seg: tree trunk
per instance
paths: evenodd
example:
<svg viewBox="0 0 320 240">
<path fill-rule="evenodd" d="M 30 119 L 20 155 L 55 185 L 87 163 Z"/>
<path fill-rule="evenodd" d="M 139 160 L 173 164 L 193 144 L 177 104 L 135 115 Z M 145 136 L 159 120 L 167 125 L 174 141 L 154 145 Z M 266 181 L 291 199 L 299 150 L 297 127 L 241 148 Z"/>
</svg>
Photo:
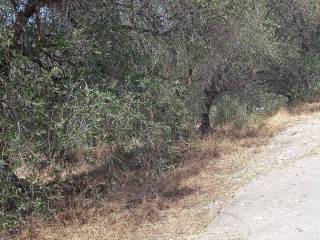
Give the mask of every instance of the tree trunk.
<svg viewBox="0 0 320 240">
<path fill-rule="evenodd" d="M 210 122 L 210 118 L 208 113 L 202 113 L 202 117 L 201 122 L 199 129 L 200 133 L 203 135 L 207 135 L 210 131 L 211 127 Z"/>
<path fill-rule="evenodd" d="M 226 69 L 231 63 L 226 64 L 228 65 L 222 65 L 217 67 L 214 77 L 211 80 L 209 86 L 206 87 L 204 91 L 205 95 L 205 101 L 204 106 L 205 104 L 205 109 L 201 117 L 201 123 L 199 129 L 202 135 L 206 135 L 211 131 L 210 118 L 210 113 L 213 103 L 225 90 L 218 88 L 217 85 L 218 84 L 222 82 L 223 75 Z"/>
<path fill-rule="evenodd" d="M 206 97 L 205 102 L 205 109 L 201 117 L 201 123 L 199 129 L 199 130 L 202 135 L 206 135 L 211 131 L 210 116 L 211 107 L 212 107 L 214 99 L 216 98 L 216 95 L 215 90 L 214 92 L 211 86 L 209 88 L 204 91 Z"/>
</svg>

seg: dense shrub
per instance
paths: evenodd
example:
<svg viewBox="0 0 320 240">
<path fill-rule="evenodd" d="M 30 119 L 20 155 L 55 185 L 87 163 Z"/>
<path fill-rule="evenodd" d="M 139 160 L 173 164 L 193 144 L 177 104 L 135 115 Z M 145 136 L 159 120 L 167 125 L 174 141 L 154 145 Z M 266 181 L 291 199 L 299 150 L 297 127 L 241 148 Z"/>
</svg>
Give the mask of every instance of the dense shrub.
<svg viewBox="0 0 320 240">
<path fill-rule="evenodd" d="M 10 156 L 11 160 L 15 160 L 12 167 L 16 167 L 20 164 L 28 164 L 35 172 L 37 164 L 45 158 L 49 161 L 58 158 L 62 158 L 71 150 L 80 148 L 87 149 L 102 144 L 117 146 L 118 154 L 125 152 L 131 154 L 136 166 L 146 167 L 150 171 L 160 171 L 168 166 L 173 156 L 169 156 L 174 151 L 174 144 L 178 141 L 184 139 L 188 136 L 189 115 L 184 103 L 184 88 L 159 79 L 129 79 L 127 85 L 127 90 L 120 95 L 111 91 L 102 91 L 98 89 L 90 89 L 86 86 L 80 87 L 70 99 L 61 100 L 53 105 L 48 99 L 42 98 L 42 105 L 33 102 L 34 107 L 27 112 L 21 112 L 19 124 L 25 126 L 29 125 L 28 131 L 18 131 L 14 128 L 10 128 L 14 123 L 6 120 L 3 133 L 7 138 L 3 154 Z M 9 206 L 5 203 L 14 201 L 19 206 L 20 193 L 22 189 L 6 179 L 1 179 L 2 189 L 1 200 L 2 212 Z M 10 178 L 10 174 L 1 170 L 1 178 Z M 129 167 L 119 159 L 120 165 L 125 168 Z M 51 103 L 51 110 L 43 106 Z M 48 120 L 48 115 L 53 108 L 54 110 Z M 37 123 L 35 126 L 29 123 Z M 47 138 L 50 133 L 50 139 Z"/>
<path fill-rule="evenodd" d="M 214 126 L 228 126 L 235 134 L 239 131 L 245 129 L 249 129 L 259 127 L 267 117 L 273 114 L 286 105 L 286 99 L 280 96 L 277 96 L 273 94 L 267 94 L 260 91 L 256 91 L 252 90 L 250 94 L 247 92 L 245 96 L 241 95 L 227 95 L 223 97 L 216 103 L 215 107 L 211 110 L 212 121 Z"/>
<path fill-rule="evenodd" d="M 100 143 L 106 143 L 110 145 L 117 145 L 119 150 L 128 151 L 133 150 L 144 152 L 150 151 L 154 153 L 152 157 L 154 161 L 161 165 L 161 161 L 169 157 L 170 148 L 176 141 L 187 136 L 188 128 L 188 112 L 184 104 L 183 94 L 183 88 L 159 79 L 130 79 L 128 83 L 126 91 L 123 95 L 118 96 L 110 91 L 103 91 L 95 89 L 84 88 L 77 95 L 77 99 L 62 108 L 62 110 L 69 112 L 68 120 L 58 128 L 59 142 L 62 147 L 69 148 L 90 147 L 95 146 Z"/>
</svg>

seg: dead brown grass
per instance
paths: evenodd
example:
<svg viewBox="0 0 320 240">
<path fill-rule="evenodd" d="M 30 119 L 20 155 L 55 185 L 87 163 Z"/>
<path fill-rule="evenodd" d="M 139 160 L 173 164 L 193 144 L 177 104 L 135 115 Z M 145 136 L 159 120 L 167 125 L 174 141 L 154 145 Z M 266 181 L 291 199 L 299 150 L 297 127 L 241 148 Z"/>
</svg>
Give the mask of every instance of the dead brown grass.
<svg viewBox="0 0 320 240">
<path fill-rule="evenodd" d="M 48 219 L 38 216 L 31 217 L 25 224 L 17 239 L 66 239 L 70 240 L 91 239 L 176 239 L 192 239 L 204 230 L 213 219 L 210 211 L 212 203 L 217 203 L 219 208 L 223 206 L 223 200 L 234 193 L 240 187 L 229 181 L 229 177 L 237 173 L 247 165 L 255 151 L 259 151 L 258 147 L 268 142 L 271 137 L 284 127 L 297 119 L 296 114 L 306 114 L 320 110 L 320 103 L 309 103 L 285 110 L 281 110 L 258 126 L 253 126 L 249 129 L 242 129 L 243 132 L 234 134 L 228 130 L 227 126 L 217 130 L 215 134 L 205 139 L 197 139 L 189 150 L 185 161 L 181 166 L 158 177 L 146 179 L 141 176 L 127 176 L 127 182 L 116 187 L 110 192 L 108 197 L 99 205 L 85 204 L 81 203 L 55 215 L 54 218 Z"/>
<path fill-rule="evenodd" d="M 312 101 L 305 103 L 298 103 L 288 108 L 288 111 L 293 115 L 310 114 L 310 113 L 319 112 L 320 110 L 320 99 Z"/>
</svg>

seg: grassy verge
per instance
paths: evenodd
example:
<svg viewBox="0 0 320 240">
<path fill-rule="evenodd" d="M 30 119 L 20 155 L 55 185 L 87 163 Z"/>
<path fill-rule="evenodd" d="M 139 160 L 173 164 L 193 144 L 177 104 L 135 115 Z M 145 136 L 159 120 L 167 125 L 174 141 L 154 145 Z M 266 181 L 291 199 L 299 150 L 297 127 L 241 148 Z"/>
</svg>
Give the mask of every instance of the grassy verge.
<svg viewBox="0 0 320 240">
<path fill-rule="evenodd" d="M 158 176 L 147 179 L 137 176 L 126 176 L 125 183 L 116 186 L 100 204 L 83 203 L 83 199 L 79 198 L 72 206 L 50 218 L 45 219 L 41 216 L 33 216 L 25 222 L 23 228 L 19 234 L 17 239 L 165 239 L 191 239 L 198 234 L 203 232 L 212 219 L 212 208 L 220 209 L 224 204 L 224 200 L 231 196 L 240 187 L 229 181 L 230 177 L 244 169 L 256 153 L 278 132 L 286 126 L 309 114 L 320 110 L 320 102 L 314 102 L 306 104 L 299 104 L 289 108 L 281 110 L 272 116 L 246 126 L 236 131 L 228 124 L 220 126 L 213 135 L 205 139 L 196 139 L 187 151 L 185 161 L 177 168 Z"/>
</svg>

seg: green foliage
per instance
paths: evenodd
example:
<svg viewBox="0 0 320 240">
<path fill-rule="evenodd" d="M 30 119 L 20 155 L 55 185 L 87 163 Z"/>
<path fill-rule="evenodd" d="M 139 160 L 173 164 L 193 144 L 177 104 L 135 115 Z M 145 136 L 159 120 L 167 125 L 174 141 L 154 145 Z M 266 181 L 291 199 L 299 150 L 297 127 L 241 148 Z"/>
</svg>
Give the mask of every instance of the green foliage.
<svg viewBox="0 0 320 240">
<path fill-rule="evenodd" d="M 149 71 L 151 54 L 142 50 L 141 42 L 146 41 L 151 37 L 134 36 L 122 21 L 116 6 L 110 1 L 83 1 L 81 6 L 71 3 L 64 8 L 44 4 L 41 26 L 45 32 L 38 32 L 36 19 L 32 18 L 20 23 L 23 34 L 19 34 L 12 23 L 15 12 L 9 2 L 0 3 L 0 8 L 7 10 L 1 12 L 0 41 L 0 159 L 6 167 L 1 169 L 0 174 L 1 193 L 0 198 L 1 224 L 5 226 L 14 226 L 11 219 L 23 212 L 33 210 L 42 211 L 46 204 L 42 197 L 43 190 L 39 179 L 31 177 L 39 173 L 39 164 L 45 162 L 48 166 L 54 162 L 63 161 L 64 155 L 76 148 L 90 149 L 103 144 L 117 147 L 116 155 L 122 167 L 126 168 L 126 159 L 122 159 L 123 153 L 129 153 L 130 157 L 149 172 L 158 172 L 168 167 L 172 162 L 175 143 L 188 137 L 189 125 L 189 113 L 185 105 L 185 86 L 170 79 L 164 80 Z M 17 181 L 15 173 L 18 166 L 27 166 L 35 172 L 28 173 L 27 188 L 23 189 Z M 25 6 L 22 3 L 19 7 L 22 12 Z"/>
<path fill-rule="evenodd" d="M 247 120 L 247 114 L 248 116 L 247 108 L 246 104 L 240 103 L 238 98 L 226 97 L 224 97 L 220 102 L 216 104 L 214 111 L 214 116 L 213 120 L 216 124 L 221 125 L 230 124 L 228 123 L 237 122 L 235 123 L 241 122 L 241 124 Z"/>
<path fill-rule="evenodd" d="M 272 94 L 267 94 L 263 92 L 256 91 L 253 89 L 249 92 L 247 92 L 245 96 L 226 95 L 217 102 L 211 112 L 213 124 L 215 126 L 228 126 L 232 131 L 236 132 L 242 130 L 246 128 L 250 129 L 253 127 L 255 127 L 263 122 L 262 120 L 271 115 L 280 109 L 280 108 L 285 106 L 285 99 Z M 274 101 L 270 101 L 271 98 Z"/>
<path fill-rule="evenodd" d="M 12 228 L 16 227 L 17 222 L 14 216 L 14 211 L 11 210 L 16 206 L 20 206 L 23 202 L 23 199 L 21 193 L 21 188 L 17 187 L 14 183 L 13 185 L 12 177 L 12 173 L 8 172 L 6 168 L 4 168 L 4 164 L 1 160 L 0 163 L 0 217 L 0 230 L 2 229 Z"/>
<path fill-rule="evenodd" d="M 70 113 L 66 119 L 56 125 L 61 145 L 68 148 L 95 146 L 100 143 L 116 144 L 124 149 L 130 146 L 135 148 L 139 147 L 149 151 L 157 149 L 161 149 L 159 158 L 166 154 L 167 149 L 173 142 L 186 135 L 188 124 L 188 113 L 183 101 L 183 92 L 179 86 L 175 86 L 168 82 L 158 79 L 129 79 L 127 85 L 127 89 L 120 96 L 116 94 L 111 90 L 107 91 L 103 91 L 86 87 L 79 90 L 78 97 L 71 103 L 61 109 Z"/>
<path fill-rule="evenodd" d="M 45 210 L 47 196 L 43 195 L 43 185 L 34 177 L 40 172 L 38 166 L 41 161 L 50 166 L 54 163 L 63 161 L 67 153 L 77 149 L 92 149 L 100 145 L 117 146 L 113 158 L 124 169 L 129 169 L 127 157 L 148 174 L 169 168 L 174 162 L 177 144 L 188 137 L 197 115 L 206 116 L 211 112 L 213 126 L 226 124 L 237 130 L 244 128 L 278 109 L 286 101 L 305 100 L 320 93 L 320 62 L 319 23 L 320 10 L 316 0 L 267 0 L 234 0 L 120 1 L 95 1 L 83 0 L 79 2 L 67 1 L 62 5 L 57 1 L 44 1 L 37 17 L 37 1 L 25 1 L 1 1 L 0 6 L 0 206 L 0 221 L 3 226 L 16 226 L 12 217 L 30 209 Z M 17 183 L 16 168 L 27 165 L 33 172 L 25 179 L 28 188 L 24 189 Z M 18 19 L 17 10 L 32 12 L 24 15 L 28 19 Z"/>
</svg>

